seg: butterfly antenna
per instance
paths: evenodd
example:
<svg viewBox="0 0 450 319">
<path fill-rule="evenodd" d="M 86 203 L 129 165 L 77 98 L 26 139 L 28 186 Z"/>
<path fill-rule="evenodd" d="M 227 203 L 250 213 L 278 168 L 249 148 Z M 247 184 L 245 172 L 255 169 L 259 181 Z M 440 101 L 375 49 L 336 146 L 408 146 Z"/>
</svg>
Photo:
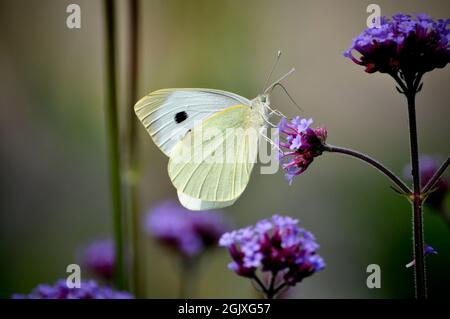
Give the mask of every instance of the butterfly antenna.
<svg viewBox="0 0 450 319">
<path fill-rule="evenodd" d="M 289 93 L 283 84 L 279 83 L 277 83 L 273 86 L 272 90 L 276 87 L 278 86 L 281 87 L 293 104 L 302 112 L 304 111 L 301 108 L 296 102 L 293 98 Z"/>
<path fill-rule="evenodd" d="M 274 82 L 268 87 L 264 90 L 264 94 L 266 94 L 273 89 L 273 87 L 282 81 L 287 77 L 291 75 L 295 70 L 295 68 L 292 68 L 292 69 L 276 81 Z"/>
<path fill-rule="evenodd" d="M 265 91 L 268 83 L 280 59 L 282 53 L 280 49 L 279 51 L 278 49 L 275 61 L 269 74 L 266 79 L 265 83 L 264 84 L 263 91 Z"/>
</svg>

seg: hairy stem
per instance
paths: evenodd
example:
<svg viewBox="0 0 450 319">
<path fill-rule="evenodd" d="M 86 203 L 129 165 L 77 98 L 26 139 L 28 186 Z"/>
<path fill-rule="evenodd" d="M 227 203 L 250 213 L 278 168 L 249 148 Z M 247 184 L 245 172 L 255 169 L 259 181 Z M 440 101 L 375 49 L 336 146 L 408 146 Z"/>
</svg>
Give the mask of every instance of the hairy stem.
<svg viewBox="0 0 450 319">
<path fill-rule="evenodd" d="M 350 149 L 336 146 L 327 144 L 323 145 L 323 150 L 328 152 L 345 154 L 356 158 L 372 166 L 382 173 L 386 176 L 406 194 L 410 194 L 412 192 L 407 185 L 396 175 L 390 170 L 382 164 L 376 160 L 367 155 L 357 151 Z"/>
<path fill-rule="evenodd" d="M 415 105 L 415 101 L 416 91 L 410 91 L 406 94 L 408 105 L 409 130 L 410 140 L 410 150 L 413 184 L 412 204 L 413 208 L 413 241 L 415 265 L 414 269 L 415 295 L 417 299 L 423 299 L 427 298 L 426 278 L 426 274 L 424 252 L 423 218 L 422 205 L 423 201 L 421 193 L 420 175 L 419 166 L 419 159 L 418 142 L 416 118 Z"/>
<path fill-rule="evenodd" d="M 125 289 L 124 263 L 123 252 L 122 202 L 120 170 L 119 132 L 117 100 L 116 58 L 115 49 L 115 37 L 116 33 L 115 22 L 115 8 L 113 0 L 104 0 L 106 37 L 106 41 L 105 45 L 106 53 L 106 71 L 107 91 L 106 114 L 107 131 L 109 151 L 109 164 L 110 186 L 112 205 L 114 231 L 115 251 L 116 260 L 115 263 L 115 282 L 118 289 Z"/>
</svg>

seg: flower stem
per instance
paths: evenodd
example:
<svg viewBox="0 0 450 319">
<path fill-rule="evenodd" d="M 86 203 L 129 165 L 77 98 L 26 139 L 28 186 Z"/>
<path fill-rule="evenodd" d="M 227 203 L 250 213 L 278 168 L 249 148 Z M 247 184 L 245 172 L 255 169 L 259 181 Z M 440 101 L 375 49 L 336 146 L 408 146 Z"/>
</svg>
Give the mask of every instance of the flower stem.
<svg viewBox="0 0 450 319">
<path fill-rule="evenodd" d="M 283 282 L 283 283 L 278 286 L 278 287 L 274 289 L 274 294 L 277 295 L 283 288 L 287 287 L 287 282 Z"/>
<path fill-rule="evenodd" d="M 138 52 L 139 26 L 139 0 L 129 0 L 129 47 L 128 61 L 129 73 L 129 99 L 125 109 L 127 130 L 126 143 L 128 147 L 127 152 L 126 164 L 127 202 L 127 214 L 131 219 L 132 247 L 132 286 L 135 297 L 141 297 L 145 294 L 142 283 L 145 282 L 144 274 L 141 270 L 139 225 L 140 219 L 138 180 L 139 170 L 139 155 L 136 120 L 132 105 L 137 101 L 138 81 L 138 66 L 139 56 Z"/>
<path fill-rule="evenodd" d="M 267 297 L 267 293 L 268 293 L 267 289 L 258 276 L 255 274 L 253 277 L 253 279 L 260 288 L 262 292 L 263 292 L 266 297 Z"/>
<path fill-rule="evenodd" d="M 435 173 L 432 177 L 424 187 L 422 191 L 423 194 L 425 194 L 433 188 L 439 180 L 439 179 L 448 167 L 450 164 L 450 157 L 448 157 L 444 163 L 441 166 Z"/>
<path fill-rule="evenodd" d="M 415 296 L 418 299 L 427 299 L 426 274 L 424 251 L 423 216 L 422 204 L 424 199 L 423 195 L 431 189 L 449 164 L 444 163 L 438 171 L 421 191 L 419 163 L 418 138 L 417 133 L 416 112 L 415 101 L 416 95 L 420 90 L 422 86 L 421 81 L 424 73 L 420 72 L 416 74 L 410 74 L 403 77 L 404 81 L 401 80 L 396 73 L 392 73 L 391 75 L 402 89 L 401 93 L 405 95 L 407 99 L 408 109 L 409 130 L 410 142 L 410 153 L 413 183 L 413 192 L 411 195 L 411 199 L 413 210 L 413 244 L 415 264 L 414 270 Z"/>
<path fill-rule="evenodd" d="M 110 186 L 112 205 L 116 261 L 115 262 L 115 282 L 118 289 L 125 289 L 124 263 L 123 252 L 122 204 L 120 178 L 120 164 L 119 141 L 119 129 L 117 103 L 116 60 L 115 49 L 115 20 L 114 22 L 115 11 L 114 0 L 104 0 L 105 10 L 106 44 L 106 67 L 107 95 L 106 116 L 109 151 L 109 164 Z"/>
<path fill-rule="evenodd" d="M 412 192 L 407 185 L 396 175 L 390 170 L 381 163 L 367 155 L 357 151 L 350 149 L 336 146 L 327 144 L 323 145 L 323 151 L 326 151 L 335 153 L 339 153 L 351 156 L 357 158 L 374 167 L 386 176 L 395 184 L 406 194 L 410 194 Z"/>
<path fill-rule="evenodd" d="M 266 289 L 266 295 L 267 299 L 274 299 L 275 295 L 276 297 L 276 292 L 275 285 L 276 279 L 278 272 L 277 273 L 276 271 L 272 273 L 272 275 L 269 287 L 270 288 Z"/>
<path fill-rule="evenodd" d="M 422 203 L 423 201 L 421 191 L 420 176 L 419 167 L 417 127 L 416 121 L 415 102 L 416 90 L 408 90 L 405 95 L 406 95 L 408 104 L 408 110 L 410 143 L 411 165 L 412 169 L 413 185 L 412 203 L 413 209 L 413 235 L 414 255 L 415 265 L 414 269 L 415 295 L 417 299 L 426 299 L 427 297 L 425 260 L 424 255 L 423 217 L 422 210 Z"/>
<path fill-rule="evenodd" d="M 195 282 L 197 278 L 197 269 L 199 261 L 193 258 L 189 257 L 181 257 L 180 268 L 180 275 L 179 298 L 181 299 L 194 298 L 195 290 Z"/>
</svg>

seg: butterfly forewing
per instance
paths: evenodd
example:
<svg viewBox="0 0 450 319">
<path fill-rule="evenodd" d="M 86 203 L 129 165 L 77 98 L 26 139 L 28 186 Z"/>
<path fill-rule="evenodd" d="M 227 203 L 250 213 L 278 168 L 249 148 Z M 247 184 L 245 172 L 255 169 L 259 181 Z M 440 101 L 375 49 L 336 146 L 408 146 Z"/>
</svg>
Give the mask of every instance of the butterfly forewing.
<svg viewBox="0 0 450 319">
<path fill-rule="evenodd" d="M 134 107 L 137 116 L 144 126 L 158 147 L 169 157 L 172 150 L 175 146 L 187 133 L 204 120 L 213 115 L 235 105 L 241 104 L 250 105 L 250 101 L 243 97 L 229 92 L 210 89 L 162 89 L 151 93 L 140 100 Z"/>
</svg>

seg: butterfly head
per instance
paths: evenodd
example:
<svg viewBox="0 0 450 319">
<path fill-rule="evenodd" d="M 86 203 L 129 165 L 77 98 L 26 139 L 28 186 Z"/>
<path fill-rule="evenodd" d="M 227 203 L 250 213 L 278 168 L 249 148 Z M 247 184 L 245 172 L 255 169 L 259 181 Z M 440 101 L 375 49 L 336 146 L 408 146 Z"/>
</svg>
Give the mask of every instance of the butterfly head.
<svg viewBox="0 0 450 319">
<path fill-rule="evenodd" d="M 257 99 L 260 103 L 265 104 L 270 104 L 269 95 L 269 94 L 264 93 L 257 95 Z"/>
<path fill-rule="evenodd" d="M 256 109 L 258 113 L 262 116 L 263 119 L 268 119 L 269 115 L 270 105 L 270 101 L 269 94 L 265 93 L 262 93 L 257 96 L 252 102 L 252 108 Z"/>
</svg>

